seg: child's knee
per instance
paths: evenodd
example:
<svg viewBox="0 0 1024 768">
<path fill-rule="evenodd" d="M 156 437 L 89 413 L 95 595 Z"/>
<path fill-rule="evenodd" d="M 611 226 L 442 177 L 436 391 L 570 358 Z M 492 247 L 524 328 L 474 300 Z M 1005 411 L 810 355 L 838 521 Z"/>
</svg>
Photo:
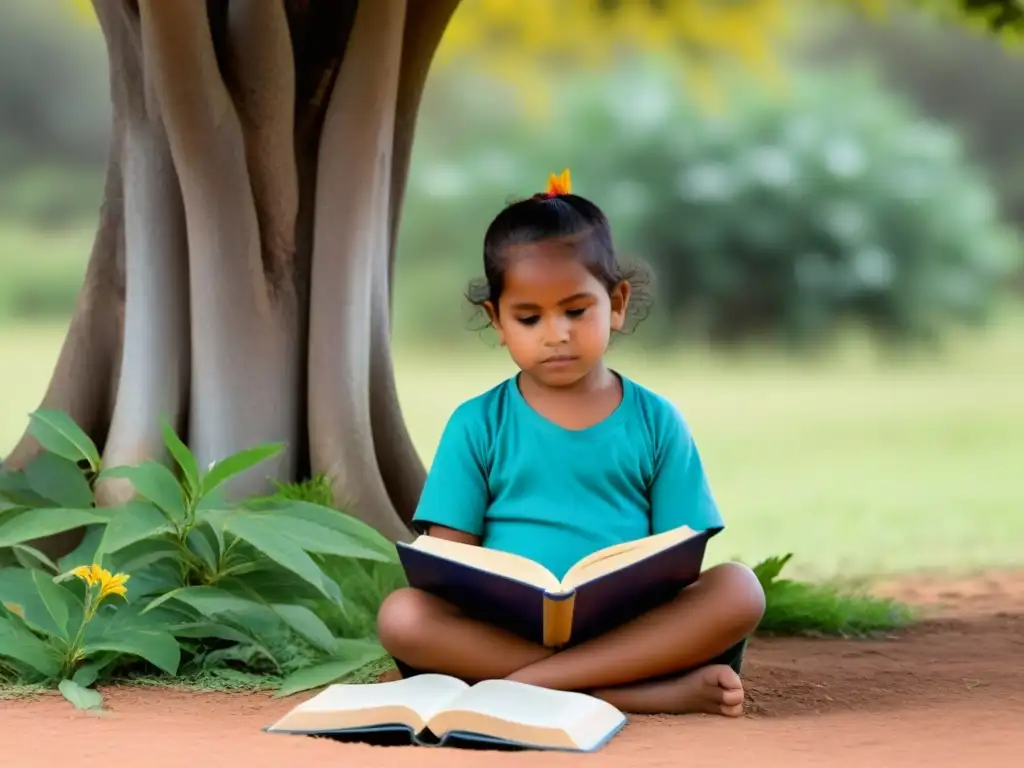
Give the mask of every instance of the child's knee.
<svg viewBox="0 0 1024 768">
<path fill-rule="evenodd" d="M 377 619 L 377 633 L 382 646 L 393 656 L 401 656 L 404 650 L 417 643 L 429 626 L 429 620 L 434 612 L 431 596 L 417 589 L 406 587 L 394 591 L 385 598 L 379 609 Z"/>
<path fill-rule="evenodd" d="M 740 563 L 726 562 L 708 569 L 701 577 L 701 581 L 735 612 L 737 622 L 749 626 L 749 631 L 753 631 L 762 619 L 766 607 L 764 591 L 755 573 L 747 566 Z"/>
</svg>

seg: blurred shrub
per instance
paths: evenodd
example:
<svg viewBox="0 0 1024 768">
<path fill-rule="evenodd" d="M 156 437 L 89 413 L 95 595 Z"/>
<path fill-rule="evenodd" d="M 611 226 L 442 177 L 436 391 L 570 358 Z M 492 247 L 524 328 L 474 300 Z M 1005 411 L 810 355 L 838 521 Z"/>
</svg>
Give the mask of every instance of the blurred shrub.
<svg viewBox="0 0 1024 768">
<path fill-rule="evenodd" d="M 480 245 L 487 222 L 511 194 L 525 196 L 539 190 L 549 170 L 572 166 L 576 190 L 599 201 L 611 217 L 620 249 L 654 265 L 659 302 L 655 315 L 660 342 L 688 333 L 703 334 L 718 344 L 768 336 L 796 345 L 824 340 L 830 330 L 847 321 L 865 323 L 886 339 L 933 339 L 951 322 L 982 322 L 1020 260 L 1016 236 L 1000 222 L 992 191 L 963 156 L 957 135 L 939 125 L 922 120 L 863 75 L 849 74 L 799 80 L 786 98 L 736 86 L 725 115 L 707 115 L 686 99 L 677 75 L 654 62 L 622 67 L 613 78 L 567 81 L 559 90 L 559 119 L 549 126 L 518 121 L 514 132 L 487 102 L 474 109 L 478 86 L 445 107 L 464 117 L 458 135 L 421 143 L 403 231 L 404 258 L 419 267 L 456 262 L 464 274 L 480 271 Z M 413 301 L 425 312 L 433 298 L 421 291 Z M 454 303 L 454 286 L 439 302 Z"/>
<path fill-rule="evenodd" d="M 67 230 L 51 229 L 44 231 L 0 221 L 0 322 L 7 320 L 65 320 L 70 316 L 83 280 L 84 270 L 93 242 L 95 221 L 87 221 Z"/>
<path fill-rule="evenodd" d="M 94 216 L 101 201 L 110 129 L 110 102 L 105 45 L 97 27 L 82 24 L 65 4 L 30 0 L 6 0 L 0 32 L 0 175 L 4 180 L 0 188 L 0 227 L 5 220 L 43 228 L 62 225 L 82 216 Z"/>
</svg>

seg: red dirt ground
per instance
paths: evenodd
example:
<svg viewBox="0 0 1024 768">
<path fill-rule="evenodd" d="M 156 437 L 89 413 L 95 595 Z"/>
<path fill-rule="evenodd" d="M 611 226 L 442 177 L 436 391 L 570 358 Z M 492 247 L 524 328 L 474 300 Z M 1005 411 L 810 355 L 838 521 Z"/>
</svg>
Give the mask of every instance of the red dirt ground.
<svg viewBox="0 0 1024 768">
<path fill-rule="evenodd" d="M 873 641 L 760 639 L 752 643 L 744 677 L 749 691 L 748 714 L 739 721 L 713 717 L 637 718 L 603 750 L 592 755 L 471 752 L 437 749 L 351 746 L 305 737 L 265 734 L 260 731 L 300 699 L 273 700 L 269 695 L 202 694 L 162 690 L 106 689 L 108 712 L 101 716 L 82 714 L 56 696 L 0 703 L 0 740 L 4 768 L 64 766 L 82 764 L 155 768 L 186 765 L 204 768 L 354 765 L 363 768 L 394 768 L 413 760 L 418 768 L 496 768 L 531 763 L 534 768 L 565 765 L 695 768 L 750 761 L 754 766 L 872 766 L 894 768 L 920 763 L 929 767 L 970 765 L 989 767 L 1024 765 L 1024 574 L 995 574 L 949 583 L 916 576 L 880 590 L 928 607 L 930 618 L 911 630 Z"/>
</svg>

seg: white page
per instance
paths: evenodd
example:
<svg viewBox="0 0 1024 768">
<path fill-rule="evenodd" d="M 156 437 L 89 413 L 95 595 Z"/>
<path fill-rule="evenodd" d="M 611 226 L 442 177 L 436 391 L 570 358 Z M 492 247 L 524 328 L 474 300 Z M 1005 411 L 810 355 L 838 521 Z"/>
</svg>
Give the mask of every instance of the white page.
<svg viewBox="0 0 1024 768">
<path fill-rule="evenodd" d="M 296 710 L 307 712 L 327 712 L 360 710 L 390 706 L 405 706 L 418 712 L 425 722 L 437 711 L 446 707 L 453 699 L 469 687 L 458 679 L 444 675 L 422 674 L 406 679 L 384 683 L 356 684 L 338 684 L 330 686 L 321 693 L 300 705 Z"/>
<path fill-rule="evenodd" d="M 492 680 L 479 683 L 460 696 L 451 709 L 466 710 L 503 720 L 536 727 L 562 729 L 578 738 L 588 739 L 596 728 L 604 733 L 623 719 L 623 714 L 610 704 L 594 697 L 579 693 L 552 690 L 506 680 Z"/>
</svg>

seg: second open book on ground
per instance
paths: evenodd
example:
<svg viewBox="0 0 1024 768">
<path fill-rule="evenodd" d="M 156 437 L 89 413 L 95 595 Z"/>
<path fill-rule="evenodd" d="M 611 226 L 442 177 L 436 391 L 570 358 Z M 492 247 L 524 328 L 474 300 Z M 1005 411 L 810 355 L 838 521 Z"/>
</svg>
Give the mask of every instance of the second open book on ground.
<svg viewBox="0 0 1024 768">
<path fill-rule="evenodd" d="M 447 675 L 424 674 L 397 681 L 373 684 L 333 685 L 292 709 L 265 731 L 269 732 L 325 736 L 374 743 L 402 743 L 429 746 L 460 746 L 479 745 L 592 752 L 607 743 L 627 723 L 623 713 L 608 703 L 581 693 L 551 690 L 506 680 L 487 680 L 471 686 Z"/>
<path fill-rule="evenodd" d="M 708 541 L 721 527 L 698 532 L 684 526 L 663 533 L 602 549 L 577 562 L 561 580 L 541 565 L 521 556 L 423 535 L 410 544 L 399 543 L 398 550 L 410 585 L 446 599 L 471 615 L 501 625 L 529 639 L 553 647 L 588 639 L 674 596 L 699 577 Z"/>
</svg>

